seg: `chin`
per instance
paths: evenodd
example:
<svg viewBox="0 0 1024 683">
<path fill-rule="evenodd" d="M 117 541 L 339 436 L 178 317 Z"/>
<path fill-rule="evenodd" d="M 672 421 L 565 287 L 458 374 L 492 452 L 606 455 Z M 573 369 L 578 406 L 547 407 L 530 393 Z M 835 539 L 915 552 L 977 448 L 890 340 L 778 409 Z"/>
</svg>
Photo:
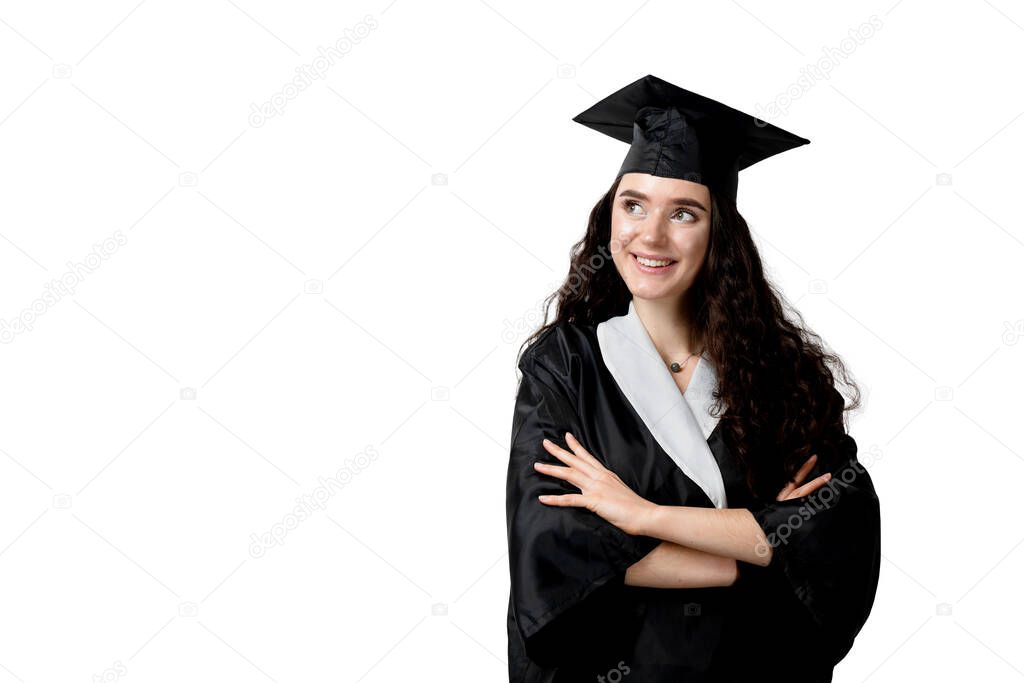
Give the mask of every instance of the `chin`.
<svg viewBox="0 0 1024 683">
<path fill-rule="evenodd" d="M 675 288 L 667 287 L 660 285 L 656 287 L 645 286 L 646 283 L 634 283 L 633 286 L 628 287 L 632 295 L 636 298 L 646 300 L 658 300 L 676 298 L 682 297 L 682 293 L 677 292 Z"/>
</svg>

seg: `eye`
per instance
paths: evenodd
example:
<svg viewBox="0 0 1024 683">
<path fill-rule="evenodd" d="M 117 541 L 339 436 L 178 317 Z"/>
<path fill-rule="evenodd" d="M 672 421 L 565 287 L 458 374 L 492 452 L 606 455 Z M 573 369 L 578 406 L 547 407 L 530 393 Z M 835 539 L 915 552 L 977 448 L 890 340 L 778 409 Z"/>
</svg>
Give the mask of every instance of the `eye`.
<svg viewBox="0 0 1024 683">
<path fill-rule="evenodd" d="M 622 205 L 627 214 L 636 215 L 640 215 L 631 210 L 634 207 L 640 207 L 639 202 L 631 199 L 627 199 L 623 201 Z"/>
<path fill-rule="evenodd" d="M 683 214 L 689 216 L 689 219 L 682 222 L 694 222 L 698 220 L 698 217 L 692 212 L 688 210 L 682 208 L 677 211 L 675 215 L 679 216 Z"/>
</svg>

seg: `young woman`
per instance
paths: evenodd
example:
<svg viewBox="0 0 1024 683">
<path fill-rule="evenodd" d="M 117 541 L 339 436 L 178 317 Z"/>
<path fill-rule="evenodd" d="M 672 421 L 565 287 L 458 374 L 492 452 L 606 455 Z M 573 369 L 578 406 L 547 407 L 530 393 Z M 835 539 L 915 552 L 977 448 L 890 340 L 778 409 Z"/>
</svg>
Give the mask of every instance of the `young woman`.
<svg viewBox="0 0 1024 683">
<path fill-rule="evenodd" d="M 511 585 L 507 620 L 510 681 L 771 681 L 831 681 L 833 666 L 848 653 L 873 604 L 880 561 L 879 503 L 871 481 L 844 426 L 844 410 L 858 406 L 857 395 L 839 358 L 823 349 L 819 338 L 793 320 L 766 279 L 751 235 L 734 202 L 739 169 L 809 141 L 648 75 L 595 105 L 575 120 L 632 144 L 616 180 L 591 213 L 587 234 L 575 247 L 570 277 L 558 293 L 558 316 L 528 339 L 514 414 L 507 486 L 507 514 Z M 834 371 L 854 390 L 850 407 L 834 385 Z"/>
</svg>

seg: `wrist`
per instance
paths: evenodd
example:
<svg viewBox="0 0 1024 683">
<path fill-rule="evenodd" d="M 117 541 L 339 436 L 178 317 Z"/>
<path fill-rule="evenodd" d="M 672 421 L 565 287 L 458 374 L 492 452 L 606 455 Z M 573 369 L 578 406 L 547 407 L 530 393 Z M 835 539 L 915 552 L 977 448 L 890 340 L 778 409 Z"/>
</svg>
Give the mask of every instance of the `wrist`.
<svg viewBox="0 0 1024 683">
<path fill-rule="evenodd" d="M 636 530 L 634 535 L 640 535 L 658 537 L 655 532 L 659 525 L 659 521 L 663 513 L 664 506 L 654 503 L 650 503 L 643 511 L 639 517 Z"/>
</svg>

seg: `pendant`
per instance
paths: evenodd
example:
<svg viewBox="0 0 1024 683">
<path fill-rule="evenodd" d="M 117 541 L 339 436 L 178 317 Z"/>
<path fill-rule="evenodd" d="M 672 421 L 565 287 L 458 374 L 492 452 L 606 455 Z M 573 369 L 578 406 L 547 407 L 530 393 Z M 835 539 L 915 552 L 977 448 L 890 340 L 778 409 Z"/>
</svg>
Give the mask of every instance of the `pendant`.
<svg viewBox="0 0 1024 683">
<path fill-rule="evenodd" d="M 673 373 L 677 373 L 680 372 L 681 368 L 680 364 L 678 362 L 675 362 L 671 363 L 670 368 Z"/>
</svg>

